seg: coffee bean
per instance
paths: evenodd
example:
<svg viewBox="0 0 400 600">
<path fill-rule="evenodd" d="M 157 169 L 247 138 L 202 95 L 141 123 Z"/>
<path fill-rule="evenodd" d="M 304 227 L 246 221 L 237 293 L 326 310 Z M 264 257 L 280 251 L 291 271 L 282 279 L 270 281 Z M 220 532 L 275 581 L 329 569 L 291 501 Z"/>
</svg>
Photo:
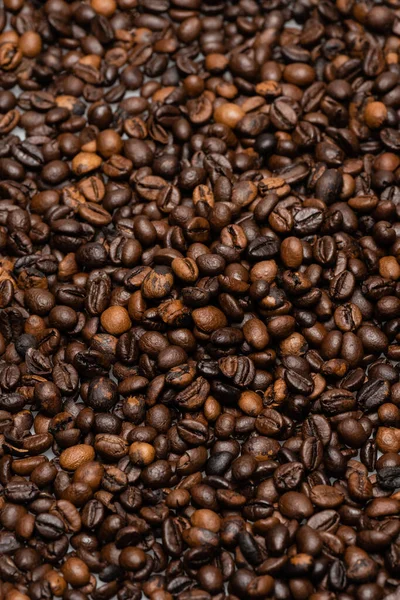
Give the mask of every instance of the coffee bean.
<svg viewBox="0 0 400 600">
<path fill-rule="evenodd" d="M 64 469 L 72 471 L 76 470 L 80 466 L 86 462 L 92 461 L 95 455 L 92 447 L 85 444 L 74 446 L 63 451 L 63 452 L 60 456 L 60 464 Z"/>
<path fill-rule="evenodd" d="M 66 581 L 75 587 L 86 585 L 89 581 L 90 577 L 90 573 L 87 566 L 81 559 L 72 557 L 67 559 L 67 560 L 62 567 L 62 573 Z"/>
<path fill-rule="evenodd" d="M 13 553 L 21 547 L 21 545 L 16 538 L 14 534 L 9 531 L 0 531 L 0 548 L 1 552 L 7 555 Z"/>
<path fill-rule="evenodd" d="M 309 499 L 303 494 L 296 492 L 285 492 L 280 499 L 280 509 L 285 516 L 291 518 L 307 518 L 313 514 L 313 508 L 311 503 Z"/>
<path fill-rule="evenodd" d="M 253 241 L 252 241 L 248 248 L 247 252 L 250 259 L 253 260 L 262 259 L 260 260 L 270 259 L 278 253 L 279 248 L 279 244 L 278 240 L 272 237 L 260 236 Z"/>
<path fill-rule="evenodd" d="M 275 470 L 274 475 L 274 481 L 276 488 L 283 491 L 297 488 L 304 476 L 304 468 L 302 464 L 295 462 L 290 462 L 280 466 Z"/>
<path fill-rule="evenodd" d="M 378 479 L 379 483 L 383 488 L 388 489 L 396 489 L 398 486 L 399 469 L 396 465 L 392 467 L 385 467 L 379 470 L 378 471 Z"/>
<path fill-rule="evenodd" d="M 328 415 L 341 414 L 339 413 L 350 411 L 356 409 L 356 400 L 351 392 L 346 390 L 340 389 L 332 389 L 328 391 L 323 393 L 320 400 L 324 413 Z"/>
<path fill-rule="evenodd" d="M 62 520 L 58 516 L 47 513 L 42 513 L 36 517 L 35 522 L 35 526 L 40 535 L 46 539 L 51 540 L 59 539 L 63 535 L 64 531 L 64 524 Z"/>
</svg>

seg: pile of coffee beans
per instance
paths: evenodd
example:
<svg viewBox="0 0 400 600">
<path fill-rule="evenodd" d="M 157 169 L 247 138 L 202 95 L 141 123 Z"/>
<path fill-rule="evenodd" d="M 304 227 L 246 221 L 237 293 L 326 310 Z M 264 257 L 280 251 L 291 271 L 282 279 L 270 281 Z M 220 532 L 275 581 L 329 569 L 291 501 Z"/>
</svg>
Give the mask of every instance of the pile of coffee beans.
<svg viewBox="0 0 400 600">
<path fill-rule="evenodd" d="M 0 600 L 399 600 L 400 590 L 400 0 L 6 0 L 0 13 Z"/>
</svg>

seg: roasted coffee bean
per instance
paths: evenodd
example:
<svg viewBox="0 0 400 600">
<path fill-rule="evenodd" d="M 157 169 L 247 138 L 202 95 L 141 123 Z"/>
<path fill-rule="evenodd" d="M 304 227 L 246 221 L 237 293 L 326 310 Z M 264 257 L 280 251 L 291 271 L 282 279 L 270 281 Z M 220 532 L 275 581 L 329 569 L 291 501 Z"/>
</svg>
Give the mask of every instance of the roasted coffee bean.
<svg viewBox="0 0 400 600">
<path fill-rule="evenodd" d="M 390 386 L 389 382 L 382 379 L 372 379 L 363 385 L 357 395 L 357 400 L 362 407 L 367 411 L 375 410 L 389 398 L 390 392 Z"/>
<path fill-rule="evenodd" d="M 54 514 L 46 513 L 41 513 L 36 517 L 35 522 L 35 527 L 39 534 L 46 539 L 50 540 L 59 539 L 63 535 L 64 531 L 64 524 L 61 518 Z"/>
<path fill-rule="evenodd" d="M 394 489 L 398 488 L 400 470 L 398 466 L 389 466 L 381 469 L 377 471 L 378 479 L 379 483 L 382 488 L 387 489 Z"/>
</svg>

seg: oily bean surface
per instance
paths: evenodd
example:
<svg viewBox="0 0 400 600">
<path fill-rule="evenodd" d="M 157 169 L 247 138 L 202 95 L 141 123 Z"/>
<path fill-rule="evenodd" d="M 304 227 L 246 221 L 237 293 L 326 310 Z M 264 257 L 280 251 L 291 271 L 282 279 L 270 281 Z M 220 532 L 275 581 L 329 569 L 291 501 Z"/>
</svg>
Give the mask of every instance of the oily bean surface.
<svg viewBox="0 0 400 600">
<path fill-rule="evenodd" d="M 0 11 L 0 600 L 399 600 L 400 578 L 400 9 L 398 0 L 212 0 L 4 0 Z"/>
</svg>

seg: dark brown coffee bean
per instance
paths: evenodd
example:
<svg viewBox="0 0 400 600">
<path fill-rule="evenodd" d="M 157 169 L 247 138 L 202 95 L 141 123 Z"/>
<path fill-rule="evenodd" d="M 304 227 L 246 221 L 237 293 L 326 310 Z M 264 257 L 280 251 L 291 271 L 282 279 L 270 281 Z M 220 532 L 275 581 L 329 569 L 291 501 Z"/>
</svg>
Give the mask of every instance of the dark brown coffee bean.
<svg viewBox="0 0 400 600">
<path fill-rule="evenodd" d="M 380 379 L 374 379 L 364 384 L 357 394 L 357 399 L 361 406 L 368 411 L 374 410 L 388 399 L 390 392 L 390 386 L 387 381 Z"/>
</svg>

